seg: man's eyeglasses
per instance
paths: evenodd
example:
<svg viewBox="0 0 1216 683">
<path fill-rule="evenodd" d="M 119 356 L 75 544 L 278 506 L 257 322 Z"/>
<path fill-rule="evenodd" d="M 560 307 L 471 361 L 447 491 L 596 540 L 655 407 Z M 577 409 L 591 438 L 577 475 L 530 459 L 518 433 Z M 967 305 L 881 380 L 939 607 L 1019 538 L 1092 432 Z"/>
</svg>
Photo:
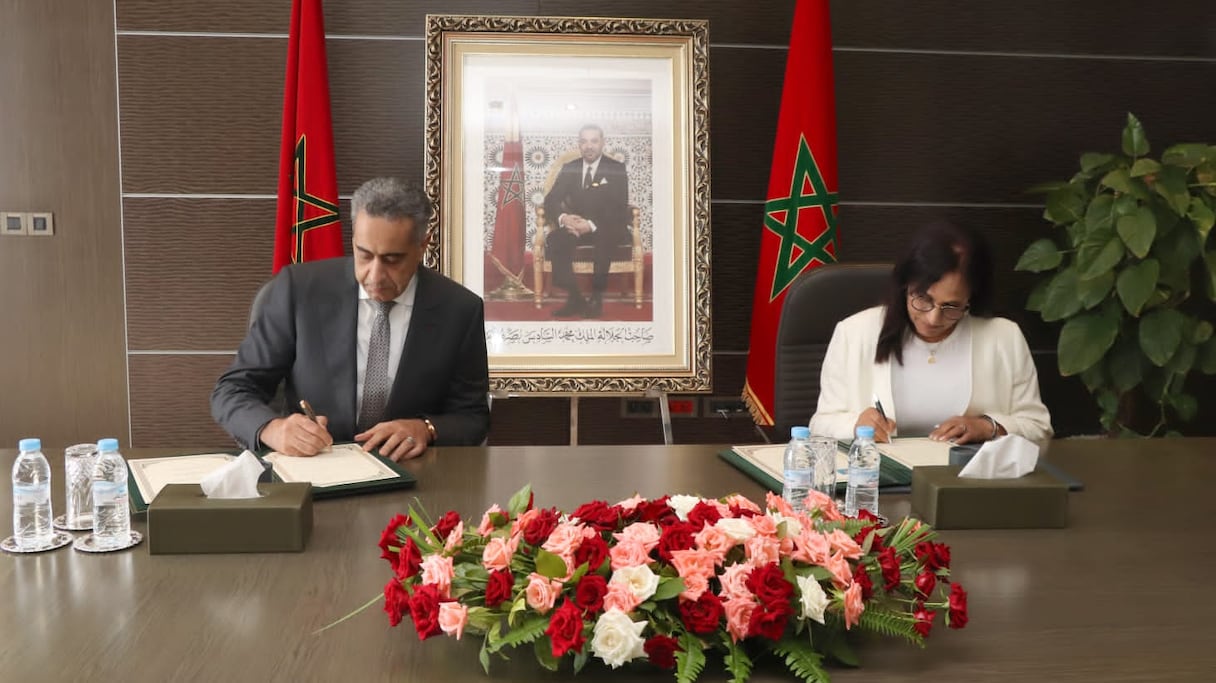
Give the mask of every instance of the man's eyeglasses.
<svg viewBox="0 0 1216 683">
<path fill-rule="evenodd" d="M 957 320 L 962 318 L 966 314 L 969 309 L 969 304 L 961 306 L 953 304 L 936 304 L 928 298 L 919 294 L 910 294 L 910 300 L 911 306 L 916 310 L 923 313 L 927 313 L 932 312 L 935 308 L 940 309 L 943 317 L 952 320 Z"/>
</svg>

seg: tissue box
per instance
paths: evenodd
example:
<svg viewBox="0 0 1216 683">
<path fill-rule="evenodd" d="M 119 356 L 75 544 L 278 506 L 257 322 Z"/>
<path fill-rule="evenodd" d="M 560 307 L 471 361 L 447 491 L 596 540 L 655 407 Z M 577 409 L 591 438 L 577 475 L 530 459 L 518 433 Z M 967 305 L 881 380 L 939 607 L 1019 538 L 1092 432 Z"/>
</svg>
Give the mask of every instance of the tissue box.
<svg viewBox="0 0 1216 683">
<path fill-rule="evenodd" d="M 162 489 L 148 508 L 147 517 L 149 554 L 241 553 L 256 552 L 298 552 L 304 549 L 310 535 L 313 521 L 311 487 L 307 482 L 291 483 L 258 483 L 261 497 L 248 499 L 208 499 L 198 484 L 168 484 Z"/>
<path fill-rule="evenodd" d="M 1067 526 L 1068 486 L 1045 472 L 1035 471 L 1018 479 L 978 479 L 957 477 L 962 466 L 923 466 L 912 470 L 912 509 L 925 521 L 938 529 L 1045 528 L 1062 528 Z"/>
</svg>

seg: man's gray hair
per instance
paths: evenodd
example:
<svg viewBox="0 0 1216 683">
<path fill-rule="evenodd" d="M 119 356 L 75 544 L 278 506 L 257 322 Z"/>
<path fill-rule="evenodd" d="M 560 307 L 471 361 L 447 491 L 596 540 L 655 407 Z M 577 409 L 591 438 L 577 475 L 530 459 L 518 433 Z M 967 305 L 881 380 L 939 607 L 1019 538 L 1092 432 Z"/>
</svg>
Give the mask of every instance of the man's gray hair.
<svg viewBox="0 0 1216 683">
<path fill-rule="evenodd" d="M 430 218 L 432 214 L 432 206 L 427 196 L 417 184 L 392 177 L 381 177 L 371 179 L 362 184 L 355 192 L 352 198 L 352 217 L 358 215 L 360 211 L 366 212 L 369 216 L 399 220 L 407 218 L 412 219 L 414 226 L 412 237 L 414 244 L 420 244 L 427 232 Z"/>
</svg>

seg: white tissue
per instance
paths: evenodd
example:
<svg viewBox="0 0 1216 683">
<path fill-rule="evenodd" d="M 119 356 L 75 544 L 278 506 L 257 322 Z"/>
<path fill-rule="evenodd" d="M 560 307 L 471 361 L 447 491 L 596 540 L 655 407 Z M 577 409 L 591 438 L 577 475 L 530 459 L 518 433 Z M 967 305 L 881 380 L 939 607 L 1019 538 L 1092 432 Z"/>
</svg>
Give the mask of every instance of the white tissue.
<svg viewBox="0 0 1216 683">
<path fill-rule="evenodd" d="M 207 498 L 226 499 L 243 499 L 259 497 L 257 482 L 264 470 L 262 463 L 252 452 L 245 450 L 238 458 L 209 473 L 201 480 L 200 485 Z"/>
<path fill-rule="evenodd" d="M 1033 471 L 1039 454 L 1039 447 L 1033 442 L 1019 436 L 1010 434 L 985 443 L 959 473 L 958 477 L 986 479 L 1008 479 L 1021 477 Z"/>
</svg>

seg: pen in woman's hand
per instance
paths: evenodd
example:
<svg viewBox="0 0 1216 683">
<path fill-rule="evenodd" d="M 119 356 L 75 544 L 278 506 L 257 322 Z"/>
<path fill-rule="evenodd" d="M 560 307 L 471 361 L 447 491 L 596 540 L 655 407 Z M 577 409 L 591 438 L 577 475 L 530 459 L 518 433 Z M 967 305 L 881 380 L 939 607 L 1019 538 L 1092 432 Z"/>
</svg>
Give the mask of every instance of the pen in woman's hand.
<svg viewBox="0 0 1216 683">
<path fill-rule="evenodd" d="M 884 410 L 880 400 L 876 394 L 873 394 L 873 400 L 874 406 L 883 420 L 886 421 L 887 417 Z"/>
</svg>

